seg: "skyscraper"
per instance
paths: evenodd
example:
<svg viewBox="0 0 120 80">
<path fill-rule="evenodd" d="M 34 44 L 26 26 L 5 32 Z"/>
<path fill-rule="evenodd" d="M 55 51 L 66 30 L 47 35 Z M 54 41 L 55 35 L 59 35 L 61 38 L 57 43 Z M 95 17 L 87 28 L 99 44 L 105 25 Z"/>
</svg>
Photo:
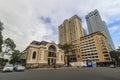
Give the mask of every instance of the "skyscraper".
<svg viewBox="0 0 120 80">
<path fill-rule="evenodd" d="M 63 24 L 60 25 L 59 28 L 59 44 L 63 45 L 66 44 L 72 44 L 72 42 L 80 38 L 81 37 L 85 36 L 85 30 L 83 29 L 81 19 L 76 15 L 72 16 L 70 19 L 66 19 L 63 23 Z"/>
<path fill-rule="evenodd" d="M 115 49 L 113 48 L 115 48 L 111 37 L 106 25 L 106 23 L 102 20 L 98 10 L 97 9 L 89 13 L 85 16 L 88 28 L 89 34 L 99 31 L 104 32 L 105 33 L 108 40 L 109 48 Z"/>
<path fill-rule="evenodd" d="M 67 53 L 65 59 L 65 63 L 73 62 L 80 61 L 81 57 L 80 59 L 80 49 L 79 45 L 80 41 L 80 37 L 86 36 L 85 35 L 85 31 L 82 26 L 82 22 L 80 18 L 76 15 L 73 16 L 69 19 L 64 20 L 64 21 L 59 27 L 59 31 L 58 29 L 59 33 L 59 44 L 62 45 L 68 44 L 69 46 L 69 44 L 73 46 L 72 47 L 71 51 Z"/>
</svg>

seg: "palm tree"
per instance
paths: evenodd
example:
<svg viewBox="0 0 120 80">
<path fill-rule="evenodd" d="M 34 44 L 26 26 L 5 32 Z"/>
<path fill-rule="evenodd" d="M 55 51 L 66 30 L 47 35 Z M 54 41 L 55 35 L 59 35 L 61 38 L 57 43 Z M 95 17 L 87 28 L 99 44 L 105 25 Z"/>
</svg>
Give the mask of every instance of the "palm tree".
<svg viewBox="0 0 120 80">
<path fill-rule="evenodd" d="M 65 54 L 65 56 L 67 59 L 67 61 L 65 61 L 66 65 L 67 63 L 69 67 L 69 53 L 72 49 L 72 45 L 71 44 L 67 44 L 61 45 L 59 43 L 59 47 L 64 50 Z"/>
<path fill-rule="evenodd" d="M 59 43 L 59 47 L 65 51 L 65 54 L 69 53 L 70 50 L 71 52 L 72 46 L 71 44 L 67 44 L 61 45 Z"/>
</svg>

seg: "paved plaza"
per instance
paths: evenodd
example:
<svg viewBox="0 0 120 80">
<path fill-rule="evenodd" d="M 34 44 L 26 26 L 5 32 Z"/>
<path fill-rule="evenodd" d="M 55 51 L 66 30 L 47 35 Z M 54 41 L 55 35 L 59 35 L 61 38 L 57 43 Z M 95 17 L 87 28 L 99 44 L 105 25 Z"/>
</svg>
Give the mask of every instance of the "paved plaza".
<svg viewBox="0 0 120 80">
<path fill-rule="evenodd" d="M 37 69 L 27 70 L 23 72 L 6 72 L 4 73 L 0 72 L 0 80 L 120 80 L 120 68 L 67 68 L 55 69 L 57 70 L 50 68 L 52 69 Z"/>
</svg>

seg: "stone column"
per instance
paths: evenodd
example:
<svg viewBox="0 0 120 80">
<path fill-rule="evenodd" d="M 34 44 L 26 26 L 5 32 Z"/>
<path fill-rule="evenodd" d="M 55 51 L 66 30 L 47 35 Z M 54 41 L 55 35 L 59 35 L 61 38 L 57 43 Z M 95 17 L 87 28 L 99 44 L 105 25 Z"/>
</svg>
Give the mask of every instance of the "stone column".
<svg viewBox="0 0 120 80">
<path fill-rule="evenodd" d="M 30 60 L 31 60 L 32 52 L 33 51 L 29 48 L 27 59 Z"/>
<path fill-rule="evenodd" d="M 46 49 L 44 52 L 44 59 L 47 63 L 48 59 L 48 51 Z"/>
<path fill-rule="evenodd" d="M 37 62 L 40 62 L 40 56 L 41 58 L 40 53 L 40 49 L 38 47 L 38 53 L 37 58 Z"/>
<path fill-rule="evenodd" d="M 50 66 L 51 64 L 51 59 L 49 59 L 50 61 Z"/>
<path fill-rule="evenodd" d="M 59 61 L 59 54 L 60 53 L 56 52 L 56 60 Z"/>
<path fill-rule="evenodd" d="M 44 50 L 41 50 L 41 59 L 43 62 L 44 58 Z"/>
</svg>

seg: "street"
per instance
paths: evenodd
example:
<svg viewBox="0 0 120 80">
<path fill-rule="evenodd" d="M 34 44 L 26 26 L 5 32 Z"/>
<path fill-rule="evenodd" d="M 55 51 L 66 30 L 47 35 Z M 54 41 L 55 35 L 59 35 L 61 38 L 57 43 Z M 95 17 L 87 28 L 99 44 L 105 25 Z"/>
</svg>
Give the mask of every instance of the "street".
<svg viewBox="0 0 120 80">
<path fill-rule="evenodd" d="M 102 67 L 100 68 L 75 68 L 69 69 L 71 68 L 67 69 L 50 69 L 40 70 L 42 69 L 38 70 L 40 69 L 27 70 L 23 72 L 6 72 L 4 73 L 0 72 L 0 80 L 120 80 L 120 68 L 104 68 L 106 67 L 102 68 Z"/>
</svg>

